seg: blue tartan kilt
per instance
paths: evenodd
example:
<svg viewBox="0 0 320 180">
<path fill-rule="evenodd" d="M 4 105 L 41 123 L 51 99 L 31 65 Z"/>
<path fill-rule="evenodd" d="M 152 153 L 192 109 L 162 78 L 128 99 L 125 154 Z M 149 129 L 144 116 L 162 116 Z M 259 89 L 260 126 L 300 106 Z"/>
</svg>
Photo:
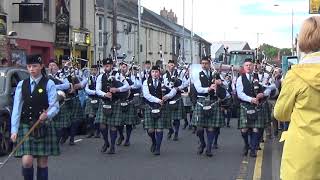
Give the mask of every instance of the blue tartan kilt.
<svg viewBox="0 0 320 180">
<path fill-rule="evenodd" d="M 193 125 L 201 127 L 221 127 L 225 126 L 225 122 L 223 114 L 219 105 L 219 103 L 215 103 L 211 108 L 211 115 L 209 116 L 204 116 L 203 109 L 203 108 L 200 104 L 204 105 L 205 101 L 205 98 L 198 98 L 196 105 L 195 105 L 191 122 L 192 126 Z M 215 101 L 210 101 L 210 105 L 211 104 Z"/>
<path fill-rule="evenodd" d="M 180 120 L 184 118 L 186 113 L 183 103 L 182 99 L 181 99 L 177 100 L 177 101 L 175 105 L 169 105 L 171 104 L 166 105 L 168 106 L 168 113 L 170 113 L 170 120 Z"/>
<path fill-rule="evenodd" d="M 81 105 L 81 101 L 80 103 L 79 97 L 76 97 L 70 100 L 72 103 L 71 115 L 72 119 L 71 117 L 71 122 L 75 122 L 80 121 L 85 118 L 83 117 L 85 116 L 83 107 Z"/>
<path fill-rule="evenodd" d="M 89 97 L 89 98 L 86 99 L 85 112 L 86 115 L 89 115 L 90 114 L 95 116 L 97 112 L 99 105 L 99 99 L 94 99 Z M 97 101 L 96 103 L 94 102 Z"/>
<path fill-rule="evenodd" d="M 137 111 L 137 107 L 133 106 L 135 105 L 131 103 L 129 103 L 126 111 L 122 113 L 124 114 L 123 115 L 122 124 L 125 125 L 135 125 L 139 123 L 140 121 L 138 117 Z"/>
<path fill-rule="evenodd" d="M 264 128 L 266 125 L 269 118 L 268 117 L 268 103 L 266 103 L 262 104 L 260 109 L 261 110 L 257 111 L 257 118 L 255 121 L 251 121 L 251 122 L 247 120 L 247 115 L 246 111 L 248 108 L 257 107 L 248 103 L 241 103 L 240 106 L 240 113 L 239 124 L 238 126 L 240 129 L 245 128 Z"/>
<path fill-rule="evenodd" d="M 21 157 L 24 155 L 31 155 L 35 157 L 44 156 L 58 156 L 60 153 L 60 151 L 56 135 L 56 131 L 51 121 L 48 124 L 48 129 L 47 134 L 44 138 L 37 139 L 31 136 L 29 136 L 16 152 L 15 155 L 17 157 Z M 22 123 L 19 127 L 17 139 L 17 143 L 19 143 L 27 133 L 31 127 L 29 126 L 31 125 Z"/>
<path fill-rule="evenodd" d="M 146 105 L 145 104 L 144 117 L 144 123 L 145 129 L 167 129 L 171 128 L 171 116 L 170 111 L 166 103 L 161 109 L 161 114 L 160 118 L 156 119 L 152 118 L 151 111 L 152 110 L 150 106 Z"/>
<path fill-rule="evenodd" d="M 70 126 L 71 124 L 71 114 L 72 102 L 71 100 L 69 101 L 65 101 L 63 105 L 61 107 L 60 105 L 60 110 L 58 114 L 53 118 L 53 124 L 56 129 L 66 128 Z"/>
</svg>

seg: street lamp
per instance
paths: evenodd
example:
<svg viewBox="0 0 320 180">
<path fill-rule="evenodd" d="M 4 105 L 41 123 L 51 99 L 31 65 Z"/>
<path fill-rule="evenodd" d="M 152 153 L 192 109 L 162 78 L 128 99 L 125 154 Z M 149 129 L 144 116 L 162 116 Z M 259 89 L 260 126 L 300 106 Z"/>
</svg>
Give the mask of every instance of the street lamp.
<svg viewBox="0 0 320 180">
<path fill-rule="evenodd" d="M 292 48 L 291 46 L 292 50 L 291 49 L 292 53 L 292 57 L 294 54 L 294 42 L 293 44 L 294 40 L 293 34 L 294 28 L 293 20 L 294 16 L 294 11 L 292 6 L 291 11 L 292 9 L 291 14 L 291 44 Z M 278 7 L 281 5 L 277 4 L 274 4 L 274 7 Z"/>
</svg>

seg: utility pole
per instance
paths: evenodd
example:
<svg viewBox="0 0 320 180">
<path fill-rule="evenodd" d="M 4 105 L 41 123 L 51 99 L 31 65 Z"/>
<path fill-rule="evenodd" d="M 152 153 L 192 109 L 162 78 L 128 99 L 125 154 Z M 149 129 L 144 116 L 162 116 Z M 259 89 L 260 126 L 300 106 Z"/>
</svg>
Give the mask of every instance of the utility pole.
<svg viewBox="0 0 320 180">
<path fill-rule="evenodd" d="M 108 0 L 104 0 L 104 16 L 103 31 L 103 58 L 107 58 L 107 49 L 108 39 L 107 26 L 108 6 Z M 101 60 L 100 58 L 99 56 L 99 60 Z"/>
<path fill-rule="evenodd" d="M 182 58 L 183 62 L 185 59 L 185 0 L 183 0 L 183 27 L 182 32 L 183 30 L 182 35 L 182 41 L 183 39 L 182 48 Z"/>
<path fill-rule="evenodd" d="M 194 9 L 193 5 L 194 6 L 193 2 L 195 1 L 192 0 L 192 7 L 191 22 L 191 34 L 190 41 L 191 55 L 191 63 L 193 63 L 193 7 Z"/>
<path fill-rule="evenodd" d="M 141 68 L 142 66 L 142 61 L 140 59 L 140 36 L 141 20 L 141 0 L 138 0 L 138 23 L 137 38 L 137 57 L 138 63 L 140 66 Z"/>
<path fill-rule="evenodd" d="M 292 15 L 291 19 L 292 17 L 291 28 L 292 28 L 291 31 L 291 39 L 292 43 L 291 41 L 292 49 L 292 57 L 294 54 L 294 42 L 293 44 L 294 40 L 293 36 L 294 32 L 294 21 L 293 23 L 294 17 L 294 11 L 292 7 Z"/>
<path fill-rule="evenodd" d="M 116 48 L 117 46 L 117 0 L 113 0 L 113 48 Z"/>
</svg>

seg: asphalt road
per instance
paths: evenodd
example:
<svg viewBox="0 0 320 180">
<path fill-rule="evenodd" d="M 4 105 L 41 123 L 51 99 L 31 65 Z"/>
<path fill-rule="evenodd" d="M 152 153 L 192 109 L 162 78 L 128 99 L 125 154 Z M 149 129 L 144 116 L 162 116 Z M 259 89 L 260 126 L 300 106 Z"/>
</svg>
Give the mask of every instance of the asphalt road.
<svg viewBox="0 0 320 180">
<path fill-rule="evenodd" d="M 149 138 L 140 125 L 133 132 L 130 147 L 118 146 L 115 155 L 102 154 L 99 151 L 103 143 L 102 139 L 88 139 L 84 137 L 77 137 L 78 141 L 75 146 L 63 145 L 61 149 L 61 155 L 57 157 L 50 157 L 49 164 L 49 180 L 87 180 L 91 179 L 98 180 L 217 180 L 252 179 L 256 165 L 256 159 L 241 156 L 243 144 L 239 131 L 236 128 L 236 121 L 232 121 L 232 128 L 222 128 L 219 143 L 219 149 L 215 150 L 212 159 L 204 155 L 200 156 L 196 154 L 198 141 L 195 135 L 188 130 L 181 130 L 179 141 L 175 142 L 171 140 L 169 141 L 164 138 L 160 156 L 154 156 L 149 151 L 150 143 Z M 279 159 L 273 152 L 272 143 L 278 143 L 275 141 L 267 141 L 263 152 L 262 171 L 261 179 L 271 180 L 274 174 L 274 160 Z M 21 174 L 21 165 L 19 159 L 12 158 L 4 168 L 0 169 L 0 180 L 15 180 L 22 179 Z M 1 162 L 4 157 L 0 158 Z"/>
</svg>

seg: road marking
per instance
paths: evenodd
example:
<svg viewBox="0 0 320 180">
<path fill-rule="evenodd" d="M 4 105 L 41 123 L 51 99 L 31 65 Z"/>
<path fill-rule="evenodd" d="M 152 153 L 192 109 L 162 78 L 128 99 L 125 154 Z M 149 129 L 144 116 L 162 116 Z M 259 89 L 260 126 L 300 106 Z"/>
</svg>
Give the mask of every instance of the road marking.
<svg viewBox="0 0 320 180">
<path fill-rule="evenodd" d="M 261 150 L 257 152 L 257 156 L 255 164 L 253 176 L 253 180 L 261 180 L 261 176 L 262 166 L 263 159 L 264 147 L 264 143 L 260 143 Z M 264 133 L 264 139 L 266 139 L 266 135 Z"/>
<path fill-rule="evenodd" d="M 243 180 L 247 179 L 248 175 L 248 167 L 249 163 L 248 160 L 248 156 L 244 156 L 242 160 L 240 165 L 240 169 L 237 177 L 236 180 Z"/>
<path fill-rule="evenodd" d="M 73 142 L 77 143 L 80 142 L 84 139 L 78 139 Z"/>
</svg>

